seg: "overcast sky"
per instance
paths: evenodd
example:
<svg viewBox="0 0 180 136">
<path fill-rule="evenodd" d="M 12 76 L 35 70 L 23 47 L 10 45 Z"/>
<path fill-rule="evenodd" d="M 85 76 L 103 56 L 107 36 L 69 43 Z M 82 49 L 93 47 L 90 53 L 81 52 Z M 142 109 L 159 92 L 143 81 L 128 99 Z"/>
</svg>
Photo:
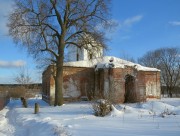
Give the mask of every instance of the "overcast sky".
<svg viewBox="0 0 180 136">
<path fill-rule="evenodd" d="M 105 54 L 118 57 L 132 57 L 136 59 L 142 56 L 148 51 L 163 47 L 180 47 L 180 0 L 112 0 L 112 20 L 118 24 L 115 30 L 107 33 L 108 38 L 111 39 L 108 43 L 110 50 Z M 41 75 L 35 67 L 35 64 L 31 56 L 27 55 L 26 51 L 18 48 L 16 46 L 8 35 L 8 30 L 6 26 L 8 12 L 12 9 L 12 0 L 0 0 L 0 83 L 14 83 L 13 77 L 18 70 L 20 66 L 25 66 L 29 67 L 29 70 L 35 81 L 40 81 L 40 75 Z"/>
</svg>

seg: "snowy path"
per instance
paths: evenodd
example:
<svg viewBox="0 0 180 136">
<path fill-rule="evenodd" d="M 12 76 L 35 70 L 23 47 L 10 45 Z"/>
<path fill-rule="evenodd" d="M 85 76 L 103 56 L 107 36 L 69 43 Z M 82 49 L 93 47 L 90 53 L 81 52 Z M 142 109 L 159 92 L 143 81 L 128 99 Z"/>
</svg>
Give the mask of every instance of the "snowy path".
<svg viewBox="0 0 180 136">
<path fill-rule="evenodd" d="M 13 132 L 12 135 L 15 136 L 24 136 L 24 134 L 27 134 L 28 128 L 26 128 L 18 124 L 15 114 L 15 109 L 13 108 L 11 108 L 7 113 L 8 122 L 12 129 L 11 133 L 12 132 Z"/>
<path fill-rule="evenodd" d="M 10 103 L 7 107 L 6 106 L 4 110 L 3 108 L 3 114 L 1 118 L 2 122 L 1 120 L 0 135 L 1 136 L 24 136 L 24 134 L 27 134 L 27 129 L 21 126 L 19 126 L 18 122 L 17 124 L 17 120 L 16 116 L 17 117 L 15 113 L 15 107 L 16 109 L 19 105 L 20 107 L 20 102 L 18 101 L 13 102 L 15 103 Z"/>
<path fill-rule="evenodd" d="M 3 112 L 1 112 L 0 117 L 1 121 L 0 122 L 0 136 L 13 136 L 14 134 L 15 129 L 13 125 L 11 125 L 7 116 L 7 115 L 9 111 L 8 109 L 3 109 Z"/>
</svg>

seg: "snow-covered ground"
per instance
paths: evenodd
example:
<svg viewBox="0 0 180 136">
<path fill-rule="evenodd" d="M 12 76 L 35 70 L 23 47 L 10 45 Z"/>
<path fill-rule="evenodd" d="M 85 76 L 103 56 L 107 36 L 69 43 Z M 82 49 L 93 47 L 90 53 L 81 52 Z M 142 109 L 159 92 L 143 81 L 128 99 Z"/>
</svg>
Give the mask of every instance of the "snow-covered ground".
<svg viewBox="0 0 180 136">
<path fill-rule="evenodd" d="M 49 106 L 44 102 L 40 99 L 29 99 L 28 102 L 29 108 L 22 108 L 20 100 L 11 100 L 7 107 L 0 111 L 0 136 L 180 136 L 180 99 L 167 99 L 156 100 L 152 100 L 144 103 L 128 104 L 124 105 L 125 104 L 116 105 L 112 112 L 108 116 L 104 117 L 97 117 L 93 115 L 93 111 L 90 102 L 84 102 L 65 104 L 63 106 L 57 107 Z M 34 114 L 34 106 L 35 102 L 39 103 L 40 107 L 40 111 L 38 114 Z M 171 114 L 167 115 L 166 113 Z"/>
</svg>

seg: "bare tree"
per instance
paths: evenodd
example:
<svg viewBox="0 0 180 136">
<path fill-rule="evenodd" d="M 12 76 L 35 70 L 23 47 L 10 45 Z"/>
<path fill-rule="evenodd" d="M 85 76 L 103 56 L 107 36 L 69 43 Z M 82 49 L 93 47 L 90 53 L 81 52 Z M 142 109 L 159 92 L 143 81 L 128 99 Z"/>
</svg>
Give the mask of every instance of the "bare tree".
<svg viewBox="0 0 180 136">
<path fill-rule="evenodd" d="M 14 75 L 14 81 L 19 84 L 16 86 L 13 87 L 15 88 L 11 88 L 9 92 L 10 97 L 15 98 L 26 97 L 27 90 L 29 87 L 31 83 L 32 85 L 33 81 L 31 75 L 30 77 L 29 69 L 27 67 L 23 66 L 21 67 L 19 67 L 19 68 L 15 74 Z"/>
<path fill-rule="evenodd" d="M 150 51 L 145 54 L 145 55 L 138 59 L 138 63 L 140 63 L 145 66 L 154 67 L 158 68 L 159 66 L 160 61 L 159 63 L 160 59 L 158 58 L 160 57 L 159 50 L 154 50 L 156 51 Z"/>
<path fill-rule="evenodd" d="M 32 79 L 29 72 L 28 68 L 22 67 L 21 66 L 18 72 L 17 72 L 14 78 L 14 81 L 18 83 L 18 84 L 25 85 L 32 83 Z"/>
<path fill-rule="evenodd" d="M 120 58 L 121 58 L 128 61 L 136 63 L 134 62 L 136 62 L 134 58 L 126 52 L 125 51 L 121 51 L 120 54 Z"/>
<path fill-rule="evenodd" d="M 178 48 L 163 48 L 153 51 L 147 52 L 143 57 L 138 60 L 139 62 L 140 63 L 146 66 L 153 67 L 155 67 L 161 70 L 161 84 L 166 86 L 167 93 L 168 93 L 171 98 L 172 96 L 172 92 L 177 85 L 178 87 L 178 85 L 180 81 L 180 58 L 179 53 L 180 55 L 180 49 Z"/>
<path fill-rule="evenodd" d="M 101 24 L 106 28 L 109 23 L 108 18 L 109 18 L 108 14 L 109 10 L 108 6 L 110 0 L 45 0 L 15 0 L 15 5 L 13 10 L 9 17 L 9 21 L 8 25 L 9 29 L 9 33 L 18 44 L 27 48 L 29 53 L 33 55 L 36 59 L 41 61 L 45 60 L 46 63 L 50 64 L 54 64 L 56 67 L 56 73 L 54 77 L 55 81 L 55 105 L 62 105 L 63 103 L 62 82 L 63 84 L 63 67 L 64 53 L 65 47 L 74 45 L 80 48 L 83 47 L 90 51 L 92 47 L 100 47 L 98 46 L 106 47 L 105 42 L 104 34 L 102 29 L 97 29 L 96 25 L 97 26 Z M 98 44 L 94 44 L 95 40 Z"/>
</svg>

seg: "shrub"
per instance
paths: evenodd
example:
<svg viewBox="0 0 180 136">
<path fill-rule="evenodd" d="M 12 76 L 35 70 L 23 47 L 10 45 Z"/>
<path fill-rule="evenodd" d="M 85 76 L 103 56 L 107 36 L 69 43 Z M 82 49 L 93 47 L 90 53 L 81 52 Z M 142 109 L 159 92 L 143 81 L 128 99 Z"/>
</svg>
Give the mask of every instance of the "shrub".
<svg viewBox="0 0 180 136">
<path fill-rule="evenodd" d="M 103 99 L 102 99 L 95 101 L 93 104 L 93 108 L 95 116 L 99 116 L 103 117 L 110 113 L 112 111 L 111 106 L 112 105 L 110 101 Z"/>
<path fill-rule="evenodd" d="M 17 98 L 24 97 L 25 93 L 25 88 L 23 87 L 16 87 L 12 89 L 12 87 L 9 92 L 9 96 L 13 98 Z"/>
<path fill-rule="evenodd" d="M 172 112 L 167 109 L 166 109 L 159 115 L 163 118 L 164 118 L 168 115 L 176 115 L 176 113 Z"/>
</svg>

